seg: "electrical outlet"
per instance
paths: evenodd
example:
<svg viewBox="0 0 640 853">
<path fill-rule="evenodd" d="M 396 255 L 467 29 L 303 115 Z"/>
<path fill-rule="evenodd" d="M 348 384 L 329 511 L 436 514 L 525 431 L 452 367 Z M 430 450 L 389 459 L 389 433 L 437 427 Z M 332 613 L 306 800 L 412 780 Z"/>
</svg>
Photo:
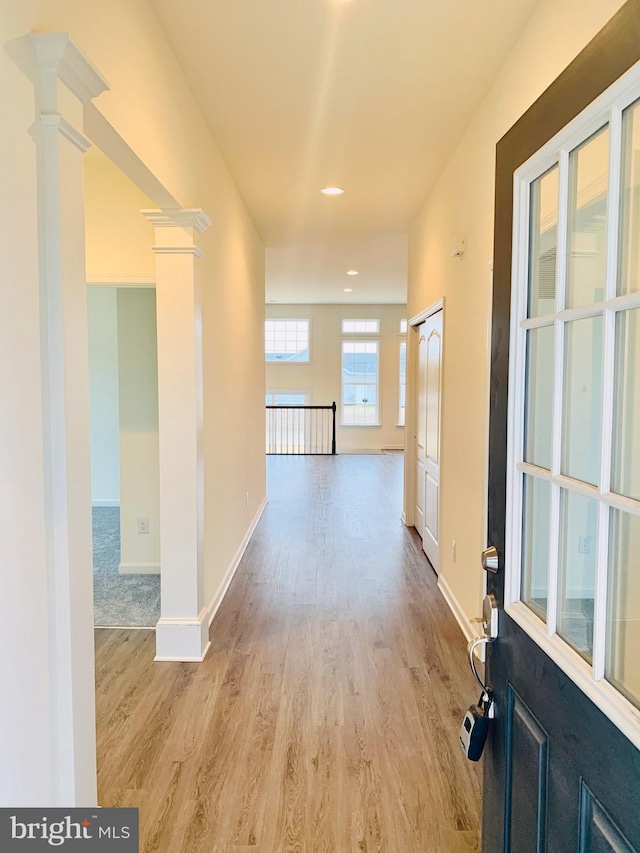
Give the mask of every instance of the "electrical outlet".
<svg viewBox="0 0 640 853">
<path fill-rule="evenodd" d="M 452 539 L 451 544 L 451 554 L 453 562 L 457 561 L 456 560 L 456 541 Z"/>
<path fill-rule="evenodd" d="M 139 518 L 137 524 L 137 530 L 138 534 L 149 534 L 149 518 Z"/>
<path fill-rule="evenodd" d="M 591 554 L 592 550 L 593 541 L 593 537 L 590 535 L 585 535 L 583 536 L 579 536 L 578 553 L 585 554 Z"/>
<path fill-rule="evenodd" d="M 249 505 L 249 492 L 247 491 L 245 495 L 245 500 L 246 506 L 248 509 Z"/>
</svg>

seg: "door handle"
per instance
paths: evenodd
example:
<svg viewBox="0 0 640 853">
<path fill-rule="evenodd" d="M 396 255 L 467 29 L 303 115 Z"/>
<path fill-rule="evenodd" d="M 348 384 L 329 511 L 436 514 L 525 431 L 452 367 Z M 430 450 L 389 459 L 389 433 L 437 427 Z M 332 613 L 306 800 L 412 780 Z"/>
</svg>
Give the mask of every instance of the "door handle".
<svg viewBox="0 0 640 853">
<path fill-rule="evenodd" d="M 495 546 L 490 546 L 481 552 L 481 560 L 483 569 L 489 573 L 496 574 L 499 569 L 499 555 Z"/>
<path fill-rule="evenodd" d="M 498 619 L 499 609 L 497 601 L 493 594 L 487 594 L 483 601 L 483 616 L 473 618 L 469 621 L 483 625 L 483 633 L 480 639 L 495 640 L 498 636 Z"/>
</svg>

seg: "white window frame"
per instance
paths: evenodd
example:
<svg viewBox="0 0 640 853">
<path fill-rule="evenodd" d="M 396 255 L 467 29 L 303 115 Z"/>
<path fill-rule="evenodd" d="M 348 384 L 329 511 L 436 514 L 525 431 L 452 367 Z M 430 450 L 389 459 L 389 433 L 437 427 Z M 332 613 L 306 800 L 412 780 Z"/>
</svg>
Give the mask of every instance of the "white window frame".
<svg viewBox="0 0 640 853">
<path fill-rule="evenodd" d="M 341 333 L 344 335 L 368 336 L 380 334 L 380 320 L 376 318 L 343 318 L 341 322 Z M 375 324 L 374 329 L 345 329 L 345 323 Z"/>
<path fill-rule="evenodd" d="M 270 365 L 282 365 L 286 364 L 291 365 L 306 365 L 311 363 L 311 318 L 307 317 L 298 317 L 294 318 L 277 316 L 279 317 L 265 317 L 265 329 L 264 354 L 265 364 Z M 266 344 L 266 322 L 293 322 L 298 323 L 303 322 L 307 324 L 308 357 L 305 361 L 297 360 L 289 360 L 267 359 Z"/>
<path fill-rule="evenodd" d="M 398 345 L 397 349 L 398 359 L 397 371 L 398 381 L 398 417 L 397 428 L 404 428 L 406 425 L 406 396 L 407 360 L 408 356 L 407 343 L 407 337 L 405 333 L 398 336 Z M 405 379 L 404 384 L 401 380 L 401 352 L 403 344 L 405 347 Z M 402 396 L 401 392 L 404 386 L 405 392 L 404 420 L 401 419 L 403 408 L 401 404 Z"/>
<path fill-rule="evenodd" d="M 605 679 L 609 521 L 610 507 L 640 517 L 640 502 L 610 492 L 611 428 L 613 412 L 613 366 L 616 313 L 640 306 L 640 293 L 616 297 L 622 127 L 622 112 L 640 98 L 640 66 L 639 62 L 514 173 L 513 255 L 508 431 L 505 610 L 574 682 L 636 746 L 640 749 L 640 710 Z M 550 543 L 558 543 L 560 487 L 593 499 L 598 505 L 597 550 L 594 613 L 593 664 L 589 663 L 555 632 L 557 611 L 558 549 L 550 545 L 547 624 L 520 599 L 522 540 L 522 486 L 525 473 L 552 484 Z M 565 290 L 569 153 L 607 124 L 610 130 L 610 145 L 607 238 L 608 251 L 605 296 L 603 303 L 568 309 L 564 308 Z M 594 316 L 603 316 L 603 400 L 600 475 L 598 488 L 560 474 L 560 445 L 564 322 Z M 556 314 L 527 319 L 528 295 L 530 184 L 557 164 L 559 168 L 560 199 L 557 230 Z M 525 405 L 526 331 L 550 325 L 550 316 L 555 327 L 553 412 L 554 454 L 551 472 L 523 461 Z"/>
<path fill-rule="evenodd" d="M 381 360 L 381 351 L 380 340 L 370 336 L 362 338 L 357 334 L 355 335 L 341 338 L 340 347 L 340 427 L 350 429 L 373 429 L 380 428 L 381 424 L 381 409 L 380 386 Z M 344 392 L 345 384 L 343 377 L 343 367 L 344 343 L 373 344 L 376 346 L 377 361 L 376 384 L 376 422 L 371 424 L 357 423 L 344 423 Z M 345 383 L 347 384 L 370 384 L 372 383 Z"/>
<path fill-rule="evenodd" d="M 311 390 L 307 389 L 297 389 L 281 388 L 275 389 L 271 388 L 267 388 L 265 392 L 265 400 L 270 394 L 273 398 L 278 395 L 289 395 L 304 396 L 304 403 L 299 405 L 311 405 Z M 267 401 L 266 405 L 279 405 L 275 403 L 268 403 Z"/>
</svg>

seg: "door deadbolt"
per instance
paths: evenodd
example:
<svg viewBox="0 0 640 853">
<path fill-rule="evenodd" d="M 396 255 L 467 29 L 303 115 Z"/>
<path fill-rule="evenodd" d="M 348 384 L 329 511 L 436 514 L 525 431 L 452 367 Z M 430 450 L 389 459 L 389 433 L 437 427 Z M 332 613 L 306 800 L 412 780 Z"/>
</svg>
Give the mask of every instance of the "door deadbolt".
<svg viewBox="0 0 640 853">
<path fill-rule="evenodd" d="M 481 558 L 482 566 L 485 571 L 494 574 L 498 572 L 499 566 L 499 557 L 497 549 L 494 546 L 490 546 L 482 551 Z"/>
</svg>

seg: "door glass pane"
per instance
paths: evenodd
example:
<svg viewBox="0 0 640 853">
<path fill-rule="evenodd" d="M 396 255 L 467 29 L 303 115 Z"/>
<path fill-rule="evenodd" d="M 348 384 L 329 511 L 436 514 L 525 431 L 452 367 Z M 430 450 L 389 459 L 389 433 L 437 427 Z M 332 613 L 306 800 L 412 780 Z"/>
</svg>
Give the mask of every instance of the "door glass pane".
<svg viewBox="0 0 640 853">
<path fill-rule="evenodd" d="M 570 158 L 568 265 L 566 304 L 569 308 L 603 301 L 606 276 L 606 249 L 609 149 L 609 129 L 605 128 L 571 153 Z"/>
<path fill-rule="evenodd" d="M 555 313 L 558 203 L 558 167 L 556 166 L 531 184 L 530 217 L 530 245 L 528 317 L 534 317 Z"/>
<path fill-rule="evenodd" d="M 640 608 L 640 518 L 612 509 L 610 520 L 610 533 L 608 627 L 606 677 L 631 701 L 640 708 Z"/>
<path fill-rule="evenodd" d="M 550 497 L 550 483 L 526 475 L 524 479 L 523 543 L 522 566 L 521 597 L 525 604 L 546 622 L 547 612 L 548 586 Z"/>
<path fill-rule="evenodd" d="M 615 377 L 614 406 L 613 447 L 611 482 L 611 490 L 640 501 L 640 439 L 638 434 L 640 426 L 640 308 L 618 313 L 616 323 Z"/>
<path fill-rule="evenodd" d="M 565 350 L 562 473 L 569 476 L 597 486 L 599 478 L 602 394 L 602 316 L 597 316 L 566 323 Z"/>
<path fill-rule="evenodd" d="M 538 329 L 530 330 L 527 334 L 526 398 L 525 407 L 525 437 L 524 460 L 550 470 L 551 464 L 552 417 L 554 350 L 554 326 L 546 326 Z"/>
<path fill-rule="evenodd" d="M 561 490 L 559 574 L 557 632 L 588 661 L 592 661 L 595 576 L 597 517 L 597 502 L 577 493 Z"/>
<path fill-rule="evenodd" d="M 623 135 L 624 145 L 622 165 L 621 224 L 620 237 L 620 259 L 617 292 L 620 295 L 639 292 L 640 288 L 640 101 L 626 110 L 623 115 Z"/>
</svg>

